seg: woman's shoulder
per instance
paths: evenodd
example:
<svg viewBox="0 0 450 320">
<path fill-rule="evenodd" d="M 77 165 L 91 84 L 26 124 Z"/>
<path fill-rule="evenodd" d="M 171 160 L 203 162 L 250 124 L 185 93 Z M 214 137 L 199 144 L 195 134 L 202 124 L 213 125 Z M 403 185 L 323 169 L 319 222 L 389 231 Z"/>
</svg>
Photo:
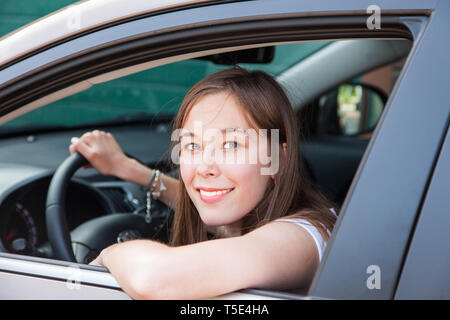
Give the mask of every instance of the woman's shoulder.
<svg viewBox="0 0 450 320">
<path fill-rule="evenodd" d="M 319 215 L 322 213 L 318 210 L 312 209 L 301 209 L 295 212 L 279 218 L 280 219 L 295 219 L 300 218 L 307 219 L 307 217 L 310 217 L 315 215 Z M 326 213 L 328 214 L 332 214 L 333 216 L 337 217 L 337 213 L 335 208 L 331 207 L 330 207 Z M 323 211 L 327 210 L 325 209 L 326 210 L 321 210 Z"/>
<path fill-rule="evenodd" d="M 327 240 L 316 225 L 310 220 L 311 215 L 314 215 L 314 211 L 310 210 L 302 210 L 294 214 L 279 218 L 273 221 L 278 222 L 286 222 L 295 224 L 301 227 L 308 232 L 314 241 L 318 250 L 319 257 L 319 261 L 321 260 L 327 244 Z M 326 231 L 329 238 L 331 233 L 329 229 L 325 225 L 320 222 L 317 223 Z M 337 214 L 333 207 L 329 210 L 335 215 Z"/>
<path fill-rule="evenodd" d="M 325 230 L 328 236 L 329 236 L 332 230 L 328 227 L 329 223 L 324 222 L 320 212 L 313 210 L 308 209 L 304 209 L 292 214 L 287 215 L 274 220 L 277 221 L 292 222 L 292 223 L 317 229 L 317 232 L 324 234 Z M 328 216 L 332 216 L 335 220 L 337 217 L 336 212 L 334 208 L 330 208 Z"/>
<path fill-rule="evenodd" d="M 274 221 L 283 221 L 297 223 L 297 224 L 311 226 L 317 228 L 317 227 L 321 228 L 329 234 L 330 234 L 330 228 L 326 226 L 330 223 L 325 223 L 323 217 L 324 215 L 320 212 L 316 210 L 310 209 L 303 209 L 291 214 L 287 215 L 279 218 Z M 334 221 L 337 217 L 336 209 L 330 207 L 328 213 L 327 211 L 327 216 L 331 216 Z"/>
</svg>

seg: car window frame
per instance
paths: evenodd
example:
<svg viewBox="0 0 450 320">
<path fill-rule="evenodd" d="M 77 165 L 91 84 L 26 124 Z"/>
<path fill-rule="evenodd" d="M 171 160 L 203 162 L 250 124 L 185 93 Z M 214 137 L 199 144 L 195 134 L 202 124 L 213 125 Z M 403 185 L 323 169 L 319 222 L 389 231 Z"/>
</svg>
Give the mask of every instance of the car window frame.
<svg viewBox="0 0 450 320">
<path fill-rule="evenodd" d="M 294 14 L 264 14 L 250 18 L 245 16 L 246 10 L 236 13 L 229 10 L 235 5 L 251 4 L 244 2 L 243 2 L 188 9 L 135 20 L 96 31 L 62 43 L 17 62 L 0 71 L 0 110 L 0 117 L 28 101 L 32 101 L 58 90 L 78 83 L 108 70 L 122 68 L 138 63 L 136 56 L 136 48 L 150 46 L 156 49 L 149 53 L 139 53 L 139 59 L 146 61 L 172 55 L 182 54 L 192 49 L 193 39 L 197 39 L 196 50 L 203 44 L 205 48 L 242 44 L 242 35 L 251 30 L 253 35 L 252 39 L 247 41 L 254 43 L 277 41 L 278 42 L 301 38 L 305 40 L 313 40 L 320 36 L 322 40 L 329 39 L 350 38 L 349 33 L 359 37 L 369 34 L 366 24 L 367 17 L 365 13 L 344 11 L 334 16 Z M 385 29 L 371 34 L 374 38 L 391 37 L 409 38 L 411 29 L 397 17 L 388 15 L 384 19 Z M 205 10 L 210 14 L 205 23 L 193 20 L 196 15 L 205 16 Z M 105 55 L 110 57 L 120 56 L 112 66 L 112 61 L 105 62 Z M 185 30 L 179 33 L 173 32 L 180 28 L 180 20 L 183 21 Z M 283 28 L 291 30 L 296 27 L 296 32 L 283 33 Z M 429 11 L 417 10 L 417 14 L 427 15 Z M 89 71 L 89 77 L 85 74 L 80 75 L 78 70 Z M 180 42 L 180 33 L 184 39 L 190 39 L 187 43 Z M 270 23 L 270 29 L 278 28 L 268 35 L 266 34 Z M 293 7 L 294 2 L 287 2 L 286 9 Z M 43 79 L 49 79 L 51 74 L 54 80 L 43 83 Z M 60 76 L 65 73 L 70 73 L 69 79 Z M 411 15 L 410 11 L 402 10 L 403 14 Z M 174 47 L 172 43 L 179 43 L 178 47 Z M 155 25 L 162 29 L 155 31 Z M 210 8 L 215 10 L 212 16 Z M 325 26 L 325 30 L 316 26 Z M 310 33 L 316 29 L 315 35 Z M 20 92 L 22 100 L 18 97 Z M 11 92 L 15 93 L 14 99 Z"/>
</svg>

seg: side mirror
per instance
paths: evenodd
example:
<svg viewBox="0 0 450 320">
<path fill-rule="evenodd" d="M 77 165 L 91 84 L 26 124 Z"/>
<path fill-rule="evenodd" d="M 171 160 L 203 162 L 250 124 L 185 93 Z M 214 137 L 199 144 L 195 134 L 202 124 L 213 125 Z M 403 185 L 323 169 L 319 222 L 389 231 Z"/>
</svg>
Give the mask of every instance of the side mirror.
<svg viewBox="0 0 450 320">
<path fill-rule="evenodd" d="M 338 87 L 337 106 L 337 110 L 336 110 L 339 122 L 343 135 L 357 135 L 373 131 L 381 115 L 388 97 L 382 91 L 375 87 L 363 84 L 344 84 Z"/>
<path fill-rule="evenodd" d="M 321 114 L 319 121 L 319 132 L 330 135 L 343 136 L 357 136 L 372 132 L 379 120 L 387 100 L 387 96 L 382 90 L 370 85 L 358 83 L 345 83 L 332 90 L 321 98 L 323 102 Z"/>
</svg>

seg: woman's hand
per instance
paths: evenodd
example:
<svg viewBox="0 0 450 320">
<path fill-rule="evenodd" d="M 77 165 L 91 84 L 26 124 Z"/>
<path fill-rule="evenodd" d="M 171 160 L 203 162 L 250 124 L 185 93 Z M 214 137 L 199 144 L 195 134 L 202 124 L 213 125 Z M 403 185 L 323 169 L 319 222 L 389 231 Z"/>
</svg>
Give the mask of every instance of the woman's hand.
<svg viewBox="0 0 450 320">
<path fill-rule="evenodd" d="M 103 267 L 104 265 L 103 266 L 102 256 L 100 253 L 94 260 L 89 263 L 89 265 L 98 266 L 99 266 Z"/>
<path fill-rule="evenodd" d="M 74 136 L 71 140 L 71 144 L 69 150 L 71 154 L 78 152 L 82 154 L 90 163 L 95 168 L 101 173 L 105 175 L 118 175 L 118 171 L 129 158 L 124 153 L 112 135 L 104 131 L 94 130 L 95 131 L 85 133 L 79 138 Z"/>
<path fill-rule="evenodd" d="M 103 131 L 95 130 L 84 134 L 79 138 L 74 136 L 71 140 L 71 144 L 69 148 L 71 154 L 79 151 L 91 164 L 84 167 L 92 166 L 105 175 L 113 175 L 117 178 L 137 184 L 141 186 L 146 186 L 152 174 L 152 170 L 135 159 L 126 156 L 112 135 Z M 178 180 L 164 174 L 161 179 L 167 188 L 161 195 L 159 199 L 171 208 L 175 208 L 176 200 L 178 189 Z"/>
<path fill-rule="evenodd" d="M 104 263 L 103 258 L 108 252 L 112 250 L 118 245 L 120 244 L 116 243 L 102 250 L 98 256 L 93 260 L 89 263 L 89 265 L 105 267 Z"/>
</svg>

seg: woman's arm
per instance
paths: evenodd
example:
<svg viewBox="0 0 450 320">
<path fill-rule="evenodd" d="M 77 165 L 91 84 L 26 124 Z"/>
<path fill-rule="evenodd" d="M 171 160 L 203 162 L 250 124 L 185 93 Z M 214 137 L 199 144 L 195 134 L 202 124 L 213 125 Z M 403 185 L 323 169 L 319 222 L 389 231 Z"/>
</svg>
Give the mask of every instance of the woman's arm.
<svg viewBox="0 0 450 320">
<path fill-rule="evenodd" d="M 259 288 L 284 289 L 309 286 L 318 264 L 318 254 L 314 241 L 307 231 L 293 224 L 285 222 L 272 222 L 245 235 L 231 238 L 212 240 L 179 247 L 169 247 L 163 244 L 147 240 L 137 240 L 114 245 L 104 250 L 95 262 L 106 266 L 121 286 L 131 297 L 139 299 L 197 299 L 212 297 L 245 288 Z"/>
<path fill-rule="evenodd" d="M 71 153 L 80 152 L 90 163 L 94 167 L 101 173 L 107 175 L 113 175 L 121 179 L 138 184 L 142 186 L 146 186 L 152 174 L 152 170 L 134 159 L 127 157 L 111 134 L 103 131 L 95 130 L 86 133 L 79 138 L 73 137 L 69 149 Z M 178 180 L 166 175 L 162 175 L 162 179 L 168 190 L 161 193 L 160 200 L 173 209 L 176 203 L 176 198 L 178 187 Z"/>
</svg>

